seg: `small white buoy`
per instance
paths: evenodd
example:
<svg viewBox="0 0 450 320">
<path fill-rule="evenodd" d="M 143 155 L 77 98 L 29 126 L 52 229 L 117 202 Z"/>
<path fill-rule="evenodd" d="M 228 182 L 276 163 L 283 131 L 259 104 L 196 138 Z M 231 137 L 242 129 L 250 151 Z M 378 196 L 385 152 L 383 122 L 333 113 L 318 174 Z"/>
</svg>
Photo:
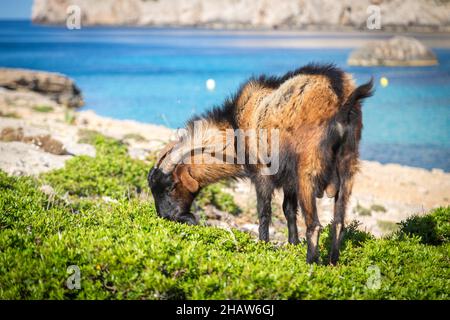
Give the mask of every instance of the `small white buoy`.
<svg viewBox="0 0 450 320">
<path fill-rule="evenodd" d="M 215 89 L 216 85 L 216 83 L 214 79 L 208 79 L 206 82 L 206 87 L 209 91 L 213 91 Z"/>
</svg>

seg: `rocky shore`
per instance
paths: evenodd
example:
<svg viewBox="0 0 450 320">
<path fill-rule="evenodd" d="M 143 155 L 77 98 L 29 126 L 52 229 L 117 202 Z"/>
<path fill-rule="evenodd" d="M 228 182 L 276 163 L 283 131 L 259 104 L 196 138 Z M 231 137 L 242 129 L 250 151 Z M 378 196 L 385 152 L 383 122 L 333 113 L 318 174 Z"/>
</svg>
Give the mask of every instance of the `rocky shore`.
<svg viewBox="0 0 450 320">
<path fill-rule="evenodd" d="M 73 80 L 63 75 L 56 73 L 9 68 L 0 68 L 0 87 L 11 90 L 25 92 L 32 92 L 41 94 L 58 104 L 66 106 L 70 108 L 75 108 L 80 107 L 84 104 L 82 95 L 80 90 L 75 84 Z"/>
<path fill-rule="evenodd" d="M 381 40 L 369 42 L 360 48 L 353 51 L 348 59 L 348 64 L 356 66 L 430 66 L 438 64 L 437 56 L 428 48 L 418 40 L 410 37 L 397 36 L 387 40 Z"/>
<path fill-rule="evenodd" d="M 343 1 L 325 0 L 318 2 L 314 0 L 281 0 L 275 1 L 255 0 L 222 0 L 218 1 L 200 0 L 174 0 L 170 1 L 160 0 L 147 1 L 143 0 L 108 0 L 96 1 L 74 0 L 35 0 L 32 13 L 32 19 L 34 23 L 55 24 L 65 24 L 68 15 L 67 11 L 70 5 L 77 5 L 81 10 L 81 25 L 123 25 L 156 26 L 198 27 L 229 29 L 284 29 L 307 30 L 367 30 L 367 20 L 375 11 L 370 10 L 369 6 L 378 6 L 381 19 L 381 29 L 393 31 L 450 31 L 450 2 L 434 0 L 347 0 Z"/>
<path fill-rule="evenodd" d="M 128 145 L 129 153 L 133 158 L 146 159 L 160 149 L 174 134 L 173 130 L 161 126 L 126 120 L 118 120 L 102 117 L 90 111 L 75 111 L 43 94 L 32 91 L 0 88 L 0 168 L 11 175 L 34 175 L 64 166 L 65 161 L 76 155 L 95 156 L 95 150 L 93 146 L 82 142 L 83 135 L 90 131 L 96 131 L 123 141 Z M 421 214 L 434 207 L 450 205 L 450 174 L 437 169 L 431 171 L 394 164 L 383 165 L 376 162 L 362 161 L 361 172 L 357 175 L 347 217 L 348 222 L 355 219 L 361 222 L 361 228 L 369 231 L 378 236 L 385 234 L 396 228 L 396 223 L 413 214 Z M 247 180 L 229 185 L 226 191 L 233 195 L 235 201 L 241 209 L 241 214 L 234 215 L 211 208 L 206 209 L 207 223 L 227 228 L 234 227 L 257 234 L 256 199 L 253 188 Z M 271 228 L 272 238 L 279 241 L 286 241 L 286 223 L 281 209 L 282 195 L 277 193 L 275 199 L 273 223 Z M 333 201 L 329 199 L 319 199 L 318 205 L 321 222 L 324 226 L 332 219 Z M 302 219 L 299 219 L 300 234 L 305 230 Z"/>
</svg>

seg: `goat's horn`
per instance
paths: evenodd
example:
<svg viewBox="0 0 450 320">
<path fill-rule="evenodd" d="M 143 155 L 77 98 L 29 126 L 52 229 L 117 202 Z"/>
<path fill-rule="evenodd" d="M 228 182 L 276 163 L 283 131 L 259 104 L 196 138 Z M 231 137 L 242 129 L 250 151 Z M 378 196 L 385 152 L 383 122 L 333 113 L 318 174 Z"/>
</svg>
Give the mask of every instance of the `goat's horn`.
<svg viewBox="0 0 450 320">
<path fill-rule="evenodd" d="M 160 168 L 166 173 L 172 172 L 178 164 L 182 162 L 186 157 L 192 154 L 196 154 L 198 150 L 199 151 L 204 154 L 210 154 L 213 152 L 217 152 L 217 146 L 212 145 L 204 146 L 200 146 L 191 148 L 189 144 L 184 144 L 181 140 L 180 142 L 182 145 L 177 149 L 176 145 L 168 152 L 166 157 L 161 162 Z M 220 152 L 223 152 L 230 143 L 226 143 Z"/>
<path fill-rule="evenodd" d="M 178 142 L 179 141 L 169 141 L 159 153 L 159 155 L 157 158 L 155 165 L 156 168 L 158 168 L 161 164 L 164 159 L 167 155 L 167 154 L 171 152 L 174 147 Z"/>
<path fill-rule="evenodd" d="M 166 173 L 169 173 L 173 171 L 177 164 L 181 163 L 184 159 L 185 157 L 189 155 L 193 152 L 195 153 L 198 150 L 203 150 L 204 148 L 203 146 L 195 148 L 191 148 L 184 145 L 180 146 L 177 150 L 176 144 L 167 154 L 161 162 L 160 165 L 161 169 Z"/>
</svg>

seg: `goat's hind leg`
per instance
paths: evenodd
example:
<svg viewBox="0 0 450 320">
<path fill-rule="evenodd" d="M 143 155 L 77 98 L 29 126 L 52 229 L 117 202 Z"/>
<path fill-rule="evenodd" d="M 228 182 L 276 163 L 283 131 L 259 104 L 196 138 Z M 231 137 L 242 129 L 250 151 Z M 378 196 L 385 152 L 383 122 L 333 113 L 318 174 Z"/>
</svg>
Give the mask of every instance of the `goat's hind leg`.
<svg viewBox="0 0 450 320">
<path fill-rule="evenodd" d="M 259 220 L 259 239 L 263 241 L 269 241 L 269 226 L 271 219 L 272 210 L 271 208 L 271 204 L 273 189 L 264 182 L 255 183 L 257 199 L 257 209 Z"/>
<path fill-rule="evenodd" d="M 317 212 L 316 204 L 315 193 L 312 187 L 313 186 L 312 182 L 308 179 L 301 179 L 300 184 L 300 190 L 298 194 L 300 204 L 305 220 L 307 230 L 306 234 L 307 244 L 307 263 L 318 263 L 319 259 L 319 250 L 318 246 L 319 242 L 319 238 L 322 227 L 319 220 Z"/>
<path fill-rule="evenodd" d="M 288 231 L 288 239 L 289 243 L 294 244 L 294 245 L 299 243 L 298 235 L 297 222 L 297 216 L 298 202 L 296 192 L 285 188 L 284 189 L 283 211 L 287 221 Z"/>
<path fill-rule="evenodd" d="M 336 265 L 339 258 L 341 244 L 344 234 L 344 226 L 347 204 L 351 194 L 353 183 L 353 177 L 357 167 L 356 163 L 357 161 L 355 157 L 354 157 L 341 162 L 339 167 L 340 185 L 336 195 L 335 194 L 334 215 L 331 232 L 332 240 L 330 255 L 330 264 Z"/>
<path fill-rule="evenodd" d="M 338 192 L 335 199 L 335 203 L 334 216 L 331 228 L 331 233 L 332 241 L 330 255 L 330 264 L 336 265 L 339 258 L 340 248 L 344 233 L 344 216 L 345 210 L 342 209 L 342 200 L 339 199 L 340 196 Z"/>
</svg>

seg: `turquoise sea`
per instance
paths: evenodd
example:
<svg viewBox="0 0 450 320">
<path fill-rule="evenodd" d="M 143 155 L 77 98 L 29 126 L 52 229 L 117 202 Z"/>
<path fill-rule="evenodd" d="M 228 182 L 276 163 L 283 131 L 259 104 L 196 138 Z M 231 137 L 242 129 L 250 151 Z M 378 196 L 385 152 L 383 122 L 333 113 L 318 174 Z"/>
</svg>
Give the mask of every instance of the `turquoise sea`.
<svg viewBox="0 0 450 320">
<path fill-rule="evenodd" d="M 175 128 L 181 126 L 191 115 L 221 103 L 225 97 L 233 93 L 243 81 L 252 75 L 263 73 L 279 75 L 310 62 L 332 62 L 353 74 L 359 83 L 366 82 L 372 74 L 378 82 L 381 76 L 389 78 L 389 85 L 385 88 L 378 86 L 375 95 L 366 102 L 363 112 L 364 127 L 361 151 L 361 158 L 386 163 L 397 163 L 430 169 L 440 168 L 450 172 L 450 49 L 435 49 L 441 64 L 435 67 L 399 68 L 384 67 L 368 68 L 346 66 L 346 59 L 352 48 L 269 48 L 263 45 L 244 46 L 246 42 L 268 41 L 279 36 L 275 33 L 265 34 L 248 32 L 240 33 L 186 29 L 136 28 L 104 28 L 98 27 L 69 30 L 63 27 L 35 26 L 27 21 L 0 21 L 0 67 L 17 67 L 60 72 L 74 78 L 84 94 L 86 105 L 83 109 L 90 109 L 102 115 L 120 119 L 133 119 L 145 122 L 161 124 Z M 215 80 L 216 88 L 212 91 L 206 90 L 205 81 L 210 78 Z M 304 35 L 305 39 L 310 40 L 312 36 Z"/>
</svg>

